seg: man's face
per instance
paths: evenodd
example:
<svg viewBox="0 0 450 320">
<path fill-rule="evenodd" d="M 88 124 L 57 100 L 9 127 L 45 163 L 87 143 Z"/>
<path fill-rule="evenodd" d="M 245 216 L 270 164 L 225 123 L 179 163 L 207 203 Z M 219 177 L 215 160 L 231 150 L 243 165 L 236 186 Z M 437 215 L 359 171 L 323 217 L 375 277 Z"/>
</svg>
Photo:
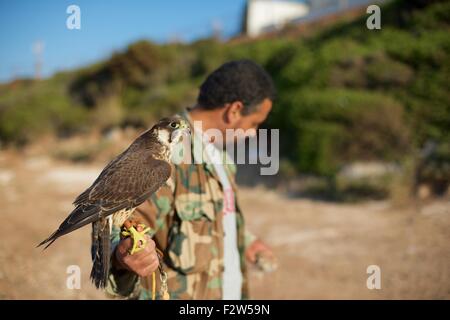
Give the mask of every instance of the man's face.
<svg viewBox="0 0 450 320">
<path fill-rule="evenodd" d="M 246 137 L 251 137 L 256 135 L 257 130 L 260 125 L 267 117 L 272 107 L 272 101 L 269 99 L 265 99 L 260 105 L 256 107 L 254 111 L 249 114 L 245 115 L 241 114 L 240 110 L 236 110 L 239 114 L 237 116 L 229 115 L 229 122 L 228 129 L 241 129 L 245 132 L 245 136 L 235 136 L 233 141 L 237 141 Z M 233 110 L 228 111 L 233 113 Z M 232 141 L 227 141 L 228 144 Z"/>
</svg>

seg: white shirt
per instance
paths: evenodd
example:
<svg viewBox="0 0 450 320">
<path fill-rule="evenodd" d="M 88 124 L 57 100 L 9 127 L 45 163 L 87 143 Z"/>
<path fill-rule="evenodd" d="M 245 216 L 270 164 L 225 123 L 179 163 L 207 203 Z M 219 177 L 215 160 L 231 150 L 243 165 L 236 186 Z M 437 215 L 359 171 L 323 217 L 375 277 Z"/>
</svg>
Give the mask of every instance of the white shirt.
<svg viewBox="0 0 450 320">
<path fill-rule="evenodd" d="M 223 219 L 224 241 L 224 268 L 222 282 L 222 292 L 223 300 L 241 300 L 242 275 L 240 265 L 240 258 L 237 241 L 237 227 L 236 218 L 235 195 L 225 170 L 223 162 L 222 152 L 211 143 L 205 145 L 205 152 L 213 165 L 222 185 L 224 198 L 223 201 Z"/>
</svg>

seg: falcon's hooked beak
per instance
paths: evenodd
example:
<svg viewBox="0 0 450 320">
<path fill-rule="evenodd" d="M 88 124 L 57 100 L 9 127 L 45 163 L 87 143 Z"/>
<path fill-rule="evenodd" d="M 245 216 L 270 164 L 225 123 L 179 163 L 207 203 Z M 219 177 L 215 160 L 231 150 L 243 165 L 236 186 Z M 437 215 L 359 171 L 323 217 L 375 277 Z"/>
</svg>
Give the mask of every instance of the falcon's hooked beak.
<svg viewBox="0 0 450 320">
<path fill-rule="evenodd" d="M 190 134 L 190 129 L 189 125 L 186 121 L 182 120 L 180 120 L 180 124 L 178 128 L 172 132 L 171 136 L 169 140 L 170 143 L 178 143 L 183 136 L 189 136 Z"/>
</svg>

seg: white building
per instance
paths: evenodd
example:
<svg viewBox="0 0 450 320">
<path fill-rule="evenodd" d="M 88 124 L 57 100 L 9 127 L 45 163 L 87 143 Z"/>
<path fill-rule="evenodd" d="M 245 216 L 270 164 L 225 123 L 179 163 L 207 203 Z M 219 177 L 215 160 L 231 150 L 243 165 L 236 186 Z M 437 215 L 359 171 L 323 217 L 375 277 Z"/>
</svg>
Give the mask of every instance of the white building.
<svg viewBox="0 0 450 320">
<path fill-rule="evenodd" d="M 308 14 L 309 10 L 309 7 L 303 3 L 285 0 L 248 0 L 247 9 L 245 20 L 245 31 L 247 35 L 251 37 L 258 36 L 266 30 L 283 27 L 287 23 L 291 21 L 304 16 Z"/>
</svg>

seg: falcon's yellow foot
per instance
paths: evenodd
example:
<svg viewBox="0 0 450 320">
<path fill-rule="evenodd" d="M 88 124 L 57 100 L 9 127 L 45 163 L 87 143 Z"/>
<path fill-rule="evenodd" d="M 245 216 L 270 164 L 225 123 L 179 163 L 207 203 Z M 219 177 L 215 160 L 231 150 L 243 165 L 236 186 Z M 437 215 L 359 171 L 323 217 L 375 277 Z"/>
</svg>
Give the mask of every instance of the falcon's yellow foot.
<svg viewBox="0 0 450 320">
<path fill-rule="evenodd" d="M 123 224 L 123 228 L 121 234 L 124 237 L 131 237 L 133 241 L 133 245 L 130 251 L 130 254 L 133 254 L 143 249 L 147 245 L 147 240 L 145 236 L 147 232 L 151 229 L 143 224 L 139 224 L 135 225 L 129 219 Z M 160 295 L 163 300 L 170 300 L 170 295 L 168 290 L 167 281 L 167 273 L 163 270 L 162 263 L 163 253 L 155 247 L 159 262 L 160 278 L 161 282 Z M 156 272 L 152 272 L 152 300 L 156 300 Z"/>
<path fill-rule="evenodd" d="M 130 251 L 130 255 L 140 251 L 141 250 L 146 247 L 147 241 L 145 234 L 151 229 L 143 224 L 139 224 L 135 226 L 129 221 L 124 222 L 124 228 L 122 232 L 121 233 L 122 236 L 127 237 L 131 237 L 133 242 L 133 245 Z"/>
</svg>

